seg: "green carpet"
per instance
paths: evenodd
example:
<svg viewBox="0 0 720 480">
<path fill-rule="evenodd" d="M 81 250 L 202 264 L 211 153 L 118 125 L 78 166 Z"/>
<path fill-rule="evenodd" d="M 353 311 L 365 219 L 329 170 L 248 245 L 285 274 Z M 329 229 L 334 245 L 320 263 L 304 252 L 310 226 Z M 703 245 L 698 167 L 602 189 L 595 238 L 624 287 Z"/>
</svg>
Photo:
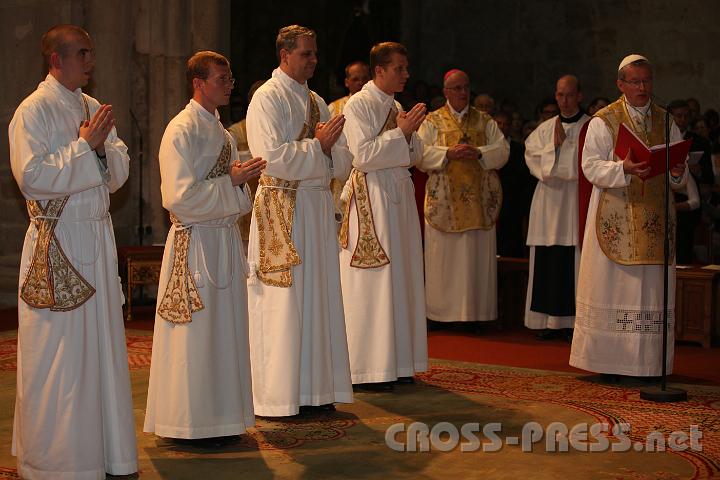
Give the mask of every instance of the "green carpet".
<svg viewBox="0 0 720 480">
<path fill-rule="evenodd" d="M 702 479 L 720 474 L 720 388 L 686 385 L 691 400 L 681 404 L 656 404 L 640 400 L 636 384 L 605 385 L 571 374 L 447 361 L 433 361 L 431 371 L 419 376 L 415 385 L 400 385 L 389 393 L 357 393 L 353 404 L 339 405 L 336 414 L 292 418 L 281 422 L 258 417 L 257 424 L 239 443 L 215 451 L 177 445 L 142 432 L 151 342 L 149 332 L 128 331 L 128 339 L 140 461 L 141 479 L 236 479 L 290 478 L 294 479 L 403 478 L 424 479 L 447 478 L 480 478 L 497 479 L 536 478 L 654 479 Z M 643 440 L 648 432 L 689 431 L 691 424 L 700 425 L 703 451 L 665 452 L 583 452 L 571 449 L 567 452 L 544 452 L 544 442 L 535 445 L 532 453 L 523 453 L 519 445 L 506 445 L 496 452 L 462 452 L 459 446 L 446 453 L 433 448 L 428 452 L 395 452 L 385 444 L 385 430 L 395 423 L 423 422 L 431 427 L 440 422 L 450 422 L 459 428 L 466 423 L 502 422 L 500 437 L 520 436 L 523 425 L 532 420 L 545 427 L 553 422 L 562 422 L 570 427 L 578 423 L 625 422 L 632 424 L 631 441 Z M 15 382 L 15 331 L 0 335 L 0 412 L 0 478 L 18 478 L 10 448 Z M 406 442 L 406 434 L 396 434 L 396 441 Z"/>
</svg>

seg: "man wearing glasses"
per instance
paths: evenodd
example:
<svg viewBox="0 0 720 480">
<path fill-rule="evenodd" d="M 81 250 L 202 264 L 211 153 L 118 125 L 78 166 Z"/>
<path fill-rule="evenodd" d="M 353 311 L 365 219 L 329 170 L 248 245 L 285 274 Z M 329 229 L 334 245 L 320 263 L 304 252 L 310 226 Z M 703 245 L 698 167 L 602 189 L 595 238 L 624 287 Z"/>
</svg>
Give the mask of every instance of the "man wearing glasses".
<svg viewBox="0 0 720 480">
<path fill-rule="evenodd" d="M 652 100 L 653 72 L 650 62 L 641 55 L 633 54 L 624 58 L 618 68 L 617 88 L 623 93 L 619 99 L 596 113 L 589 123 L 582 153 L 582 171 L 592 187 L 583 240 L 577 290 L 575 327 L 569 364 L 575 367 L 604 374 L 638 376 L 659 376 L 662 370 L 662 346 L 664 210 L 665 183 L 663 174 L 649 179 L 650 167 L 647 163 L 635 161 L 631 153 L 620 159 L 614 152 L 620 124 L 627 126 L 648 146 L 665 143 L 665 112 Z M 675 280 L 672 243 L 670 257 L 673 265 L 669 272 L 669 316 L 667 372 L 672 373 L 673 357 L 673 331 Z M 671 173 L 671 188 L 679 188 L 686 180 L 686 165 L 675 166 Z M 682 136 L 674 122 L 670 130 L 670 142 L 681 140 Z M 669 228 L 674 239 L 675 220 L 674 209 L 671 205 Z"/>
<path fill-rule="evenodd" d="M 228 104 L 234 81 L 228 60 L 217 52 L 201 51 L 192 56 L 187 62 L 187 78 L 193 92 L 191 101 L 167 126 L 161 142 L 159 154 L 163 206 L 170 211 L 171 225 L 161 269 L 153 341 L 152 357 L 144 431 L 171 438 L 187 440 L 205 446 L 222 446 L 254 425 L 248 340 L 246 276 L 248 271 L 237 223 L 239 216 L 249 211 L 252 205 L 245 182 L 259 176 L 266 162 L 258 157 L 239 164 L 235 142 L 220 122 L 216 107 Z"/>
<path fill-rule="evenodd" d="M 446 104 L 428 115 L 419 132 L 426 147 L 419 168 L 429 174 L 425 198 L 425 281 L 427 312 L 428 319 L 440 322 L 492 321 L 497 318 L 496 232 L 495 225 L 502 203 L 502 190 L 497 170 L 505 165 L 509 156 L 509 144 L 493 119 L 489 115 L 469 105 L 470 81 L 467 74 L 459 70 L 450 70 L 444 77 L 444 94 L 447 100 Z"/>
</svg>

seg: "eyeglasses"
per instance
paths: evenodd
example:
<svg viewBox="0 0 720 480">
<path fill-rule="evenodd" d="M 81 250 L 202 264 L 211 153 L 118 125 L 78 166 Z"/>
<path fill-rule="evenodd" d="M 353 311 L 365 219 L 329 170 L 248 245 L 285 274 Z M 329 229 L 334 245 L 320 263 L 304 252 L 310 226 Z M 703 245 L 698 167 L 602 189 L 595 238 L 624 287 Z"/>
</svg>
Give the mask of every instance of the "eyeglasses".
<svg viewBox="0 0 720 480">
<path fill-rule="evenodd" d="M 629 81 L 625 80 L 621 80 L 622 82 L 630 85 L 636 88 L 639 88 L 642 84 L 646 87 L 648 87 L 652 85 L 653 81 L 652 79 L 647 79 L 649 80 L 635 80 Z"/>
<path fill-rule="evenodd" d="M 450 87 L 445 87 L 445 89 L 458 93 L 467 91 L 469 93 L 470 89 L 469 85 L 458 85 L 460 86 Z"/>
<path fill-rule="evenodd" d="M 231 77 L 219 76 L 221 77 L 215 77 L 215 82 L 219 84 L 224 86 L 227 85 L 227 86 L 234 87 L 235 83 L 235 78 Z M 210 81 L 210 79 L 206 79 L 206 81 Z"/>
</svg>

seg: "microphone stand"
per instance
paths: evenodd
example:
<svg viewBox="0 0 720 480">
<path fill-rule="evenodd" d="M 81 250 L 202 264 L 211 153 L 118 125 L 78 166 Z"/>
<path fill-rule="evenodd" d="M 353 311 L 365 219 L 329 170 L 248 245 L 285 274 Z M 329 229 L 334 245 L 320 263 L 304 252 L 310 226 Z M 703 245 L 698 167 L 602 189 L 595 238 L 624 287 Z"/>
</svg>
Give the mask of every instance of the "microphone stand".
<svg viewBox="0 0 720 480">
<path fill-rule="evenodd" d="M 138 179 L 139 186 L 138 207 L 138 235 L 139 245 L 142 246 L 144 238 L 144 220 L 143 183 L 143 157 L 144 153 L 143 142 L 143 137 L 142 130 L 138 121 L 132 109 L 130 109 L 130 113 L 133 125 L 136 129 L 138 133 L 138 161 L 139 165 L 138 168 L 139 172 Z"/>
<path fill-rule="evenodd" d="M 662 369 L 661 382 L 660 387 L 655 386 L 640 389 L 640 398 L 646 400 L 665 403 L 672 402 L 687 401 L 687 391 L 680 389 L 667 387 L 667 368 L 668 330 L 669 270 L 670 240 L 669 218 L 670 180 L 670 151 L 669 147 L 670 141 L 670 118 L 669 109 L 666 108 L 665 115 L 665 146 L 666 150 L 665 163 L 665 188 L 664 211 L 665 220 L 664 237 L 664 256 L 663 273 L 664 277 L 663 288 L 663 326 Z"/>
</svg>

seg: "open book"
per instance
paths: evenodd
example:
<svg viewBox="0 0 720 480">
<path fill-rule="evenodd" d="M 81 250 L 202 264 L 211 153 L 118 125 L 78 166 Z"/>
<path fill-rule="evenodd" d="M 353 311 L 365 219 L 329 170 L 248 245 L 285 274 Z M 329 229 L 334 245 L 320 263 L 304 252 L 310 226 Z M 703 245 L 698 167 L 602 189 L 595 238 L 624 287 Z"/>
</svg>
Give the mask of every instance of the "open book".
<svg viewBox="0 0 720 480">
<path fill-rule="evenodd" d="M 646 180 L 665 173 L 666 155 L 665 143 L 657 145 L 648 148 L 638 136 L 624 124 L 621 123 L 615 147 L 615 155 L 622 159 L 626 158 L 628 151 L 632 150 L 634 159 L 633 162 L 647 162 L 651 169 L 650 173 Z M 677 165 L 684 162 L 687 158 L 692 143 L 691 139 L 671 143 L 669 147 L 670 155 L 669 167 L 671 170 Z"/>
</svg>

